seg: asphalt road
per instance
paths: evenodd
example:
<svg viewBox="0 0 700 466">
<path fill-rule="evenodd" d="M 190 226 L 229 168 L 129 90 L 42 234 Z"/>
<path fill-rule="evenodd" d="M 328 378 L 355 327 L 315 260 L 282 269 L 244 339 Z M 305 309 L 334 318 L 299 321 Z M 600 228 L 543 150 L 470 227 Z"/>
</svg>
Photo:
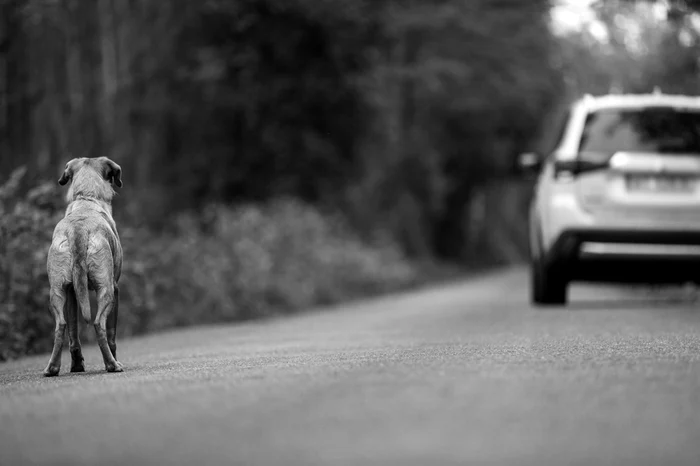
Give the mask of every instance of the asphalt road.
<svg viewBox="0 0 700 466">
<path fill-rule="evenodd" d="M 66 372 L 70 362 L 65 351 L 62 375 L 54 379 L 41 377 L 47 356 L 0 364 L 0 464 L 5 465 L 320 465 L 700 465 L 700 305 L 673 292 L 651 298 L 641 291 L 574 285 L 570 307 L 538 310 L 527 305 L 527 279 L 523 269 L 512 269 L 441 287 L 278 320 L 234 326 L 206 327 L 119 341 L 119 354 L 125 373 L 105 374 L 97 347 L 84 348 L 88 373 L 72 375 Z"/>
</svg>

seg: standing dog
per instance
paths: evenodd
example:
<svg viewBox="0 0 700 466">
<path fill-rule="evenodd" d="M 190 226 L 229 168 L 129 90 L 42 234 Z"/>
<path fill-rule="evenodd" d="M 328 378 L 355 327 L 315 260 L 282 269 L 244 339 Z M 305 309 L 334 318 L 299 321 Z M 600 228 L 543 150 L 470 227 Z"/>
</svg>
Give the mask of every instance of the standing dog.
<svg viewBox="0 0 700 466">
<path fill-rule="evenodd" d="M 107 372 L 123 372 L 123 365 L 116 360 L 116 335 L 119 295 L 118 283 L 122 266 L 122 249 L 112 213 L 111 201 L 115 194 L 112 184 L 122 188 L 121 167 L 107 157 L 93 158 L 75 158 L 67 163 L 63 174 L 57 182 L 62 186 L 71 182 L 67 195 L 68 206 L 64 217 L 55 228 L 48 255 L 47 268 L 50 285 L 50 308 L 56 322 L 53 350 L 47 367 L 44 372 L 44 376 L 57 376 L 60 370 L 65 328 L 67 322 L 71 357 L 71 372 L 81 372 L 85 371 L 78 330 L 78 310 L 87 324 L 92 320 L 88 289 L 96 292 L 98 304 L 94 326 L 99 346 Z"/>
</svg>

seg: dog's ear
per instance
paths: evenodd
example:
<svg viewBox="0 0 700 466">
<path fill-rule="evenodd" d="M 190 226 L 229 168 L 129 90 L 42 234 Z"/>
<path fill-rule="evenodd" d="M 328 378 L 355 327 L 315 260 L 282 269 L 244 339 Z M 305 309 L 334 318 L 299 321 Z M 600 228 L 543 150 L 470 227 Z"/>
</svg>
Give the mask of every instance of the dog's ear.
<svg viewBox="0 0 700 466">
<path fill-rule="evenodd" d="M 105 165 L 105 178 L 115 184 L 116 186 L 121 188 L 123 185 L 121 178 L 122 171 L 120 166 L 109 158 L 105 157 L 103 161 Z"/>
<path fill-rule="evenodd" d="M 78 160 L 76 159 L 72 159 L 67 163 L 63 173 L 61 177 L 59 178 L 58 183 L 58 184 L 62 186 L 72 179 L 74 170 L 73 169 L 75 160 Z"/>
</svg>

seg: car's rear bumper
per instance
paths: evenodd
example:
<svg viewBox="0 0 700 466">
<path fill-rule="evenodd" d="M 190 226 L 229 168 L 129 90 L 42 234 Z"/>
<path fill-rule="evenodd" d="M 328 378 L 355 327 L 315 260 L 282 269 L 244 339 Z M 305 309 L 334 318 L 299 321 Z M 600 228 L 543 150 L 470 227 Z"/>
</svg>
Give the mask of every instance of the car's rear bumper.
<svg viewBox="0 0 700 466">
<path fill-rule="evenodd" d="M 555 242 L 546 260 L 567 265 L 562 272 L 567 274 L 571 280 L 610 282 L 649 283 L 680 283 L 688 281 L 700 281 L 700 231 L 640 231 L 566 230 Z"/>
</svg>

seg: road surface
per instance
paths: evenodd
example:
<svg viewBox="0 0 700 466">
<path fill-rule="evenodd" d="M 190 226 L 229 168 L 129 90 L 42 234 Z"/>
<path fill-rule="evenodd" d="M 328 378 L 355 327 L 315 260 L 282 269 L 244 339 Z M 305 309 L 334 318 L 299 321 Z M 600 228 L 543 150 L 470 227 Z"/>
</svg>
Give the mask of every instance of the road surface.
<svg viewBox="0 0 700 466">
<path fill-rule="evenodd" d="M 523 269 L 509 269 L 463 282 L 273 321 L 175 331 L 119 342 L 119 357 L 127 369 L 121 374 L 104 373 L 97 347 L 84 348 L 88 373 L 73 375 L 65 371 L 70 365 L 65 351 L 62 375 L 54 379 L 40 376 L 48 356 L 33 357 L 0 365 L 0 465 L 89 465 L 483 465 L 700 465 L 700 308 L 689 300 L 612 288 L 574 286 L 570 307 L 538 310 L 527 305 L 527 277 Z"/>
</svg>

